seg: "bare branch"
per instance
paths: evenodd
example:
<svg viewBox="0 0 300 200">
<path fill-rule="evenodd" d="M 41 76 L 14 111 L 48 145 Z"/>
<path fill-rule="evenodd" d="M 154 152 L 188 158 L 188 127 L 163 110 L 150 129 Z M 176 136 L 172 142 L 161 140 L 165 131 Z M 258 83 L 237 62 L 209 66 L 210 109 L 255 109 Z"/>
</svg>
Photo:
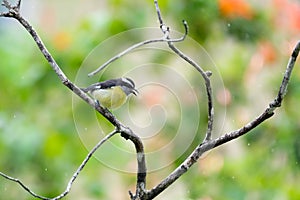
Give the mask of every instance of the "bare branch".
<svg viewBox="0 0 300 200">
<path fill-rule="evenodd" d="M 11 4 L 6 0 L 2 0 L 4 1 L 0 4 L 5 7 L 10 11 L 6 12 L 0 13 L 0 17 L 12 17 L 12 13 L 18 13 L 20 9 L 21 1 L 22 0 L 18 0 L 16 5 L 15 6 Z"/>
<path fill-rule="evenodd" d="M 38 195 L 28 188 L 23 182 L 18 179 L 11 177 L 1 172 L 0 173 L 1 176 L 9 180 L 17 183 L 30 194 L 35 197 L 40 199 L 47 200 L 51 199 L 52 200 L 58 200 L 64 197 L 70 192 L 72 185 L 80 173 L 86 165 L 87 163 L 93 155 L 99 148 L 101 145 L 118 132 L 115 130 L 109 134 L 97 143 L 93 148 L 87 155 L 85 159 L 84 159 L 82 163 L 73 175 L 68 184 L 65 191 L 56 197 L 52 198 L 45 197 Z"/>
<path fill-rule="evenodd" d="M 22 188 L 34 197 L 45 200 L 48 200 L 52 198 L 49 198 L 38 195 L 29 189 L 23 182 L 18 179 L 11 177 L 1 172 L 0 171 L 0 175 L 6 179 L 7 179 L 14 182 L 18 183 Z"/>
<path fill-rule="evenodd" d="M 118 131 L 122 134 L 120 135 L 126 139 L 126 140 L 129 139 L 134 143 L 137 155 L 137 161 L 138 165 L 137 178 L 136 192 L 135 196 L 130 190 L 129 193 L 130 195 L 132 200 L 137 199 L 144 199 L 141 197 L 144 197 L 146 193 L 146 177 L 147 173 L 145 156 L 144 151 L 142 140 L 133 133 L 132 130 L 126 127 L 123 127 Z"/>
<path fill-rule="evenodd" d="M 273 116 L 273 113 L 269 113 L 265 111 L 265 112 L 258 117 L 254 120 L 243 127 L 237 130 L 224 135 L 214 140 L 205 141 L 199 145 L 183 163 L 178 167 L 160 183 L 148 192 L 148 199 L 152 199 L 159 194 L 186 172 L 187 172 L 190 167 L 197 162 L 200 157 L 206 152 L 219 146 L 230 141 L 243 135 L 247 133 L 261 123 L 272 116 Z"/>
<path fill-rule="evenodd" d="M 210 80 L 209 76 L 211 76 L 211 72 L 206 72 L 195 62 L 189 57 L 182 52 L 177 48 L 170 42 L 168 42 L 170 48 L 178 55 L 183 59 L 194 67 L 202 76 L 205 82 L 206 90 L 208 101 L 208 122 L 206 134 L 204 141 L 206 141 L 211 140 L 212 136 L 212 132 L 214 120 L 214 110 L 213 106 L 212 89 Z"/>
<path fill-rule="evenodd" d="M 113 62 L 118 59 L 130 52 L 144 45 L 157 42 L 162 42 L 166 41 L 162 38 L 158 39 L 156 39 L 146 40 L 139 43 L 133 45 L 120 53 L 113 57 L 109 59 L 109 60 L 99 67 L 94 71 L 88 74 L 88 76 L 93 76 L 95 75 L 106 67 Z"/>
<path fill-rule="evenodd" d="M 194 67 L 201 75 L 203 78 L 205 82 L 206 90 L 208 101 L 208 122 L 206 134 L 204 141 L 206 141 L 211 140 L 212 136 L 212 132 L 214 120 L 214 110 L 213 106 L 212 89 L 210 79 L 209 77 L 213 74 L 210 72 L 206 72 L 194 61 L 189 57 L 182 52 L 177 48 L 176 48 L 172 42 L 173 41 L 168 41 L 168 44 L 170 48 L 171 49 L 179 56 Z M 164 23 L 162 18 L 161 13 L 157 0 L 154 0 L 156 10 L 160 24 L 160 27 L 166 38 L 167 39 L 169 39 L 169 34 L 170 32 L 169 27 L 167 27 Z M 183 23 L 186 31 L 185 32 L 185 36 L 188 32 L 188 28 L 187 24 L 185 20 L 183 20 Z"/>
<path fill-rule="evenodd" d="M 6 7 L 6 8 L 10 10 L 11 9 L 15 6 L 13 6 L 6 0 L 2 0 L 4 1 L 0 4 L 2 5 Z"/>
<path fill-rule="evenodd" d="M 187 22 L 184 20 L 182 20 L 183 25 L 185 29 L 185 33 L 184 36 L 186 37 L 188 34 L 189 28 Z M 183 41 L 185 39 L 184 37 Z"/>
<path fill-rule="evenodd" d="M 112 124 L 114 125 L 117 131 L 121 133 L 121 136 L 125 138 L 130 140 L 135 146 L 137 154 L 138 171 L 137 176 L 137 188 L 136 190 L 140 193 L 144 193 L 145 187 L 146 167 L 143 144 L 141 140 L 137 135 L 133 133 L 131 129 L 125 126 L 119 121 L 116 118 L 109 110 L 99 105 L 89 96 L 78 87 L 70 81 L 58 65 L 55 60 L 45 46 L 37 33 L 31 25 L 20 15 L 19 10 L 20 1 L 17 2 L 17 6 L 11 6 L 7 0 L 3 0 L 3 4 L 9 11 L 0 15 L 3 17 L 8 17 L 16 19 L 30 34 L 34 40 L 41 52 L 48 62 L 63 84 L 68 87 L 71 91 L 81 98 L 94 108 L 102 115 Z M 75 180 L 74 175 L 73 177 L 74 179 L 70 184 Z M 17 183 L 19 181 L 16 179 Z"/>
<path fill-rule="evenodd" d="M 20 10 L 21 4 L 21 0 L 18 0 L 16 5 Z"/>
<path fill-rule="evenodd" d="M 170 185 L 174 182 L 192 166 L 199 158 L 203 153 L 214 148 L 230 141 L 247 133 L 266 120 L 274 115 L 274 110 L 278 107 L 280 107 L 281 103 L 286 92 L 288 83 L 300 49 L 300 41 L 296 46 L 292 54 L 290 59 L 279 91 L 277 96 L 273 102 L 269 104 L 269 105 L 265 111 L 255 119 L 247 124 L 243 127 L 235 131 L 226 134 L 214 140 L 211 140 L 211 135 L 213 124 L 213 117 L 214 113 L 213 109 L 212 94 L 211 86 L 209 77 L 211 76 L 211 72 L 205 72 L 200 66 L 174 46 L 172 42 L 168 42 L 170 48 L 178 55 L 193 66 L 194 66 L 196 70 L 200 72 L 205 81 L 207 94 L 208 98 L 208 126 L 205 139 L 178 168 L 177 168 L 160 183 L 152 189 L 147 192 L 147 199 L 152 199 L 158 195 Z M 154 1 L 160 24 L 160 27 L 167 39 L 169 36 L 169 28 L 164 23 L 162 19 L 160 10 L 158 5 L 157 0 Z"/>
<path fill-rule="evenodd" d="M 79 174 L 83 169 L 86 165 L 87 163 L 93 155 L 100 147 L 101 145 L 117 133 L 119 132 L 116 130 L 115 130 L 109 134 L 97 143 L 93 148 L 87 155 L 86 157 L 73 175 L 69 182 L 65 191 L 58 196 L 54 198 L 53 199 L 53 200 L 57 200 L 62 198 L 68 194 L 70 192 L 72 185 Z"/>
<path fill-rule="evenodd" d="M 195 62 L 189 57 L 175 47 L 173 43 L 183 41 L 188 33 L 188 24 L 184 21 L 185 34 L 181 38 L 175 39 L 170 39 L 170 28 L 165 25 L 163 21 L 157 0 L 154 1 L 161 29 L 164 35 L 162 38 L 143 41 L 132 46 L 110 59 L 96 70 L 88 75 L 90 76 L 94 75 L 116 60 L 133 50 L 147 44 L 158 42 L 167 42 L 170 48 L 179 56 L 194 67 L 202 76 L 205 82 L 208 101 L 208 122 L 206 134 L 204 141 L 195 148 L 195 149 L 185 161 L 167 177 L 149 191 L 146 190 L 146 178 L 147 172 L 144 151 L 144 147 L 141 139 L 129 128 L 125 126 L 108 110 L 98 105 L 78 87 L 69 80 L 57 64 L 49 52 L 36 32 L 28 22 L 21 16 L 19 12 L 21 0 L 18 0 L 16 6 L 12 6 L 7 0 L 3 0 L 3 4 L 9 11 L 1 13 L 0 17 L 9 17 L 17 19 L 31 35 L 37 45 L 44 56 L 60 79 L 62 83 L 93 107 L 115 126 L 115 130 L 100 141 L 89 153 L 83 161 L 70 180 L 65 191 L 53 199 L 59 199 L 65 196 L 70 192 L 72 185 L 91 157 L 103 143 L 117 133 L 120 133 L 123 138 L 128 139 L 134 143 L 137 155 L 137 159 L 138 169 L 137 176 L 136 195 L 129 191 L 131 199 L 152 199 L 165 190 L 168 186 L 172 184 L 194 164 L 204 152 L 215 148 L 247 133 L 274 115 L 275 109 L 281 106 L 282 101 L 286 93 L 289 80 L 300 50 L 300 40 L 297 44 L 293 52 L 289 61 L 278 93 L 276 97 L 268 106 L 263 113 L 241 128 L 221 136 L 213 140 L 211 135 L 214 121 L 214 111 L 212 97 L 212 90 L 210 80 L 211 72 L 205 71 Z M 18 184 L 33 196 L 42 199 L 48 199 L 50 198 L 40 196 L 31 191 L 28 187 L 19 180 L 0 172 L 1 176 Z"/>
<path fill-rule="evenodd" d="M 162 42 L 179 42 L 183 41 L 186 37 L 188 33 L 188 26 L 186 22 L 186 21 L 183 20 L 183 24 L 185 29 L 185 34 L 181 37 L 176 39 L 171 39 L 163 37 L 164 38 L 151 39 L 143 41 L 133 45 L 121 52 L 115 56 L 111 58 L 99 67 L 94 71 L 88 74 L 88 76 L 94 76 L 105 68 L 110 64 L 123 56 L 136 49 L 142 46 L 153 43 Z"/>
<path fill-rule="evenodd" d="M 282 83 L 278 92 L 278 94 L 276 98 L 270 105 L 271 108 L 280 107 L 281 105 L 281 103 L 287 91 L 288 82 L 289 82 L 291 74 L 299 53 L 300 47 L 300 42 L 299 40 L 296 46 L 293 51 L 288 63 L 285 73 L 283 78 Z"/>
<path fill-rule="evenodd" d="M 157 13 L 160 26 L 163 26 L 164 24 L 162 19 L 161 14 L 159 7 L 158 2 L 157 0 L 154 0 L 154 2 Z"/>
<path fill-rule="evenodd" d="M 241 136 L 247 133 L 274 115 L 274 110 L 280 106 L 286 92 L 289 80 L 290 80 L 291 74 L 300 51 L 300 40 L 295 47 L 289 61 L 287 65 L 286 71 L 283 78 L 278 95 L 276 97 L 273 102 L 271 102 L 264 112 L 243 127 L 235 131 L 233 131 L 213 140 L 205 141 L 196 148 L 186 160 L 167 177 L 160 183 L 152 189 L 148 191 L 147 195 L 147 199 L 152 199 L 158 195 L 170 185 L 174 182 L 183 174 L 195 163 L 196 163 L 200 156 L 207 151 L 208 151 L 228 142 Z"/>
</svg>

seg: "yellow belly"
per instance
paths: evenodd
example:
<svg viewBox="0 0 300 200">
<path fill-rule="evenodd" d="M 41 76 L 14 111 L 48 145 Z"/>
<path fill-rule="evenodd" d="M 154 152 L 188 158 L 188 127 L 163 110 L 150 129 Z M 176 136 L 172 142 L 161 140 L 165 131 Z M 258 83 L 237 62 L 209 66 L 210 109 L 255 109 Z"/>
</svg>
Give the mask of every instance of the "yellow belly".
<svg viewBox="0 0 300 200">
<path fill-rule="evenodd" d="M 113 87 L 113 88 L 106 90 L 99 90 L 93 91 L 92 96 L 93 94 L 94 98 L 98 100 L 101 105 L 109 109 L 114 109 L 119 107 L 125 103 L 126 101 L 126 95 L 122 90 L 120 87 Z"/>
</svg>

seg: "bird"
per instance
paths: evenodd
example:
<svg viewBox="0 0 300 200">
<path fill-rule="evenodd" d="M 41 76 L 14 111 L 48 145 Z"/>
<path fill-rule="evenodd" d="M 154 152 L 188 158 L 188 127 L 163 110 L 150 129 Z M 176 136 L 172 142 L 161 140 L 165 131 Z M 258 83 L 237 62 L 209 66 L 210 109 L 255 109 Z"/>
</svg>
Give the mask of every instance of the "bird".
<svg viewBox="0 0 300 200">
<path fill-rule="evenodd" d="M 127 77 L 123 77 L 119 78 L 111 79 L 104 81 L 95 83 L 85 88 L 81 88 L 84 92 L 89 94 L 95 99 L 96 103 L 97 103 L 106 108 L 111 109 L 115 109 L 120 107 L 126 102 L 127 98 L 130 94 L 134 94 L 136 96 L 138 95 L 138 91 L 135 87 L 135 84 L 133 80 Z"/>
</svg>

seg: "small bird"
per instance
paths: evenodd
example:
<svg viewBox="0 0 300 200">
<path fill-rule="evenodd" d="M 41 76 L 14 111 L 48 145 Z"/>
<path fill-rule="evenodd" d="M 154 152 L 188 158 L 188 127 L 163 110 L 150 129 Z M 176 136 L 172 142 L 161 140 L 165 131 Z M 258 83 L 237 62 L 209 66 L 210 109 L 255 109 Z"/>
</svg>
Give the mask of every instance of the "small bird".
<svg viewBox="0 0 300 200">
<path fill-rule="evenodd" d="M 137 89 L 135 89 L 135 84 L 132 79 L 125 77 L 120 78 L 112 79 L 101 82 L 95 83 L 91 85 L 86 88 L 82 88 L 83 91 L 92 95 L 96 101 L 97 101 L 103 106 L 109 109 L 115 109 L 121 106 L 126 102 L 127 98 L 131 93 L 135 95 L 139 94 L 138 93 Z"/>
</svg>

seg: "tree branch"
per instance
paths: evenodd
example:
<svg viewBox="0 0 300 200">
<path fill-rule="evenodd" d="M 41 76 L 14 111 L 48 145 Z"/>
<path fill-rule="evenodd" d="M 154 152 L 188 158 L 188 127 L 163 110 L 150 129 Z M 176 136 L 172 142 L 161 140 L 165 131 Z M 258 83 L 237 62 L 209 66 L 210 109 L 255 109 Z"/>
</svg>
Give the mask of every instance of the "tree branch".
<svg viewBox="0 0 300 200">
<path fill-rule="evenodd" d="M 101 145 L 117 133 L 119 132 L 116 130 L 115 130 L 109 134 L 97 143 L 93 148 L 87 155 L 80 166 L 78 168 L 68 183 L 66 190 L 58 196 L 54 198 L 53 199 L 53 200 L 57 200 L 62 198 L 68 194 L 70 192 L 72 185 L 79 174 L 83 169 L 86 165 L 87 163 L 93 155 L 100 147 Z"/>
<path fill-rule="evenodd" d="M 116 127 L 117 132 L 120 132 L 122 137 L 131 141 L 135 146 L 137 154 L 138 173 L 137 174 L 137 191 L 145 191 L 146 165 L 145 160 L 144 149 L 143 144 L 141 140 L 137 135 L 133 133 L 131 129 L 122 124 L 109 110 L 103 107 L 98 105 L 95 101 L 84 92 L 80 88 L 70 81 L 58 65 L 55 60 L 45 46 L 37 33 L 27 20 L 21 16 L 19 10 L 20 10 L 21 0 L 18 0 L 16 6 L 12 6 L 7 0 L 3 0 L 2 6 L 3 5 L 9 10 L 0 14 L 0 17 L 7 17 L 16 19 L 30 34 L 34 40 L 41 52 L 48 62 L 63 84 L 66 86 L 74 93 L 98 111 L 102 115 L 112 124 Z"/>
<path fill-rule="evenodd" d="M 54 199 L 60 199 L 68 194 L 73 183 L 96 150 L 106 141 L 116 133 L 120 133 L 123 138 L 128 139 L 134 143 L 137 155 L 138 172 L 137 173 L 137 182 L 135 194 L 130 193 L 131 199 L 153 199 L 173 183 L 190 168 L 193 164 L 197 162 L 199 158 L 204 152 L 208 151 L 239 137 L 247 133 L 274 115 L 274 110 L 281 106 L 282 101 L 286 93 L 291 74 L 300 50 L 300 41 L 297 43 L 288 63 L 280 88 L 276 97 L 260 115 L 240 129 L 227 133 L 215 139 L 212 139 L 212 132 L 214 120 L 214 111 L 210 78 L 212 74 L 210 71 L 205 71 L 193 60 L 178 49 L 173 43 L 183 41 L 188 33 L 188 28 L 187 23 L 183 21 L 185 32 L 182 38 L 174 39 L 170 38 L 170 28 L 164 24 L 159 6 L 157 0 L 154 0 L 156 10 L 161 29 L 164 35 L 162 38 L 143 41 L 132 46 L 120 53 L 110 59 L 96 70 L 90 73 L 89 76 L 94 75 L 116 60 L 133 50 L 147 44 L 158 42 L 167 42 L 168 46 L 179 56 L 195 68 L 201 75 L 205 82 L 206 90 L 208 101 L 208 123 L 205 137 L 202 143 L 198 145 L 185 161 L 163 180 L 149 191 L 146 190 L 146 174 L 147 176 L 144 148 L 142 141 L 132 130 L 124 125 L 108 110 L 100 106 L 91 98 L 69 80 L 57 64 L 49 52 L 36 32 L 32 27 L 19 13 L 21 0 L 18 0 L 16 6 L 12 6 L 7 0 L 3 0 L 3 4 L 9 11 L 0 13 L 0 17 L 8 17 L 17 19 L 31 35 L 37 45 L 44 56 L 60 79 L 62 83 L 94 108 L 117 128 L 111 133 L 104 138 L 91 150 L 70 180 L 66 189 L 63 193 Z M 0 172 L 0 175 L 9 180 L 16 182 L 33 196 L 42 199 L 50 199 L 38 195 L 33 192 L 19 180 Z"/>
<path fill-rule="evenodd" d="M 163 38 L 152 39 L 146 40 L 133 45 L 121 52 L 115 56 L 111 58 L 95 70 L 92 72 L 87 75 L 89 76 L 94 76 L 105 68 L 110 64 L 112 63 L 123 56 L 136 49 L 142 46 L 153 43 L 164 42 L 180 42 L 184 40 L 188 32 L 188 27 L 186 22 L 184 20 L 183 23 L 185 29 L 185 33 L 182 37 L 173 39 L 162 37 Z"/>
<path fill-rule="evenodd" d="M 26 186 L 23 182 L 16 178 L 11 177 L 1 172 L 0 171 L 0 176 L 4 177 L 4 178 L 17 183 L 26 191 L 34 197 L 45 200 L 50 200 L 51 198 L 44 197 L 39 195 L 35 193 Z"/>
<path fill-rule="evenodd" d="M 40 199 L 47 200 L 58 200 L 64 197 L 70 192 L 72 185 L 78 176 L 80 172 L 81 172 L 95 152 L 99 149 L 101 145 L 117 133 L 119 133 L 115 130 L 109 134 L 97 143 L 93 148 L 87 155 L 86 157 L 73 175 L 68 184 L 64 192 L 63 192 L 59 195 L 53 198 L 44 197 L 39 195 L 35 193 L 21 181 L 20 180 L 9 176 L 1 172 L 0 171 L 0 176 L 1 176 L 9 180 L 17 183 L 30 194 L 35 197 Z"/>
<path fill-rule="evenodd" d="M 275 109 L 281 106 L 281 103 L 285 95 L 290 77 L 296 61 L 299 54 L 300 48 L 300 42 L 299 40 L 293 51 L 288 63 L 278 94 L 274 100 L 269 105 L 262 114 L 261 114 L 252 121 L 247 124 L 241 128 L 221 136 L 213 140 L 205 141 L 199 145 L 183 163 L 178 167 L 167 177 L 163 180 L 155 187 L 148 191 L 147 195 L 147 199 L 152 199 L 163 191 L 170 185 L 174 182 L 192 166 L 199 159 L 202 154 L 221 145 L 226 143 L 243 135 L 247 133 L 274 115 Z"/>
<path fill-rule="evenodd" d="M 198 64 L 189 57 L 182 52 L 176 47 L 174 45 L 172 41 L 167 41 L 168 44 L 170 48 L 171 49 L 180 57 L 191 65 L 200 73 L 203 78 L 205 82 L 206 90 L 208 101 L 208 125 L 206 133 L 204 140 L 205 141 L 211 140 L 212 136 L 212 132 L 214 120 L 214 111 L 213 104 L 212 91 L 210 79 L 209 77 L 213 74 L 209 71 L 205 72 Z M 157 0 L 154 0 L 154 5 L 155 3 L 156 10 L 160 24 L 160 27 L 163 33 L 168 40 L 169 38 L 170 30 L 168 26 L 165 25 L 162 18 L 160 9 Z M 188 33 L 188 28 L 187 24 L 185 20 L 183 20 L 183 24 L 184 24 L 186 30 L 185 35 Z"/>
<path fill-rule="evenodd" d="M 169 47 L 178 55 L 195 68 L 202 76 L 205 81 L 206 88 L 208 99 L 208 126 L 205 138 L 203 142 L 199 145 L 195 149 L 186 160 L 169 175 L 156 186 L 147 192 L 147 199 L 153 199 L 159 194 L 167 188 L 173 183 L 190 168 L 193 164 L 197 162 L 201 155 L 207 151 L 213 149 L 217 147 L 241 136 L 247 133 L 256 127 L 260 124 L 274 115 L 274 110 L 282 105 L 281 103 L 286 93 L 289 80 L 297 58 L 300 50 L 300 40 L 295 47 L 288 63 L 278 94 L 274 100 L 274 101 L 270 103 L 263 113 L 240 129 L 233 131 L 211 141 L 211 135 L 213 124 L 213 119 L 214 111 L 213 113 L 212 91 L 209 77 L 211 76 L 211 72 L 206 72 L 196 63 L 173 45 L 172 42 L 168 42 Z M 169 28 L 164 24 L 158 4 L 157 0 L 154 0 L 155 5 L 158 17 L 160 23 L 160 27 L 166 38 L 169 38 Z"/>
</svg>

